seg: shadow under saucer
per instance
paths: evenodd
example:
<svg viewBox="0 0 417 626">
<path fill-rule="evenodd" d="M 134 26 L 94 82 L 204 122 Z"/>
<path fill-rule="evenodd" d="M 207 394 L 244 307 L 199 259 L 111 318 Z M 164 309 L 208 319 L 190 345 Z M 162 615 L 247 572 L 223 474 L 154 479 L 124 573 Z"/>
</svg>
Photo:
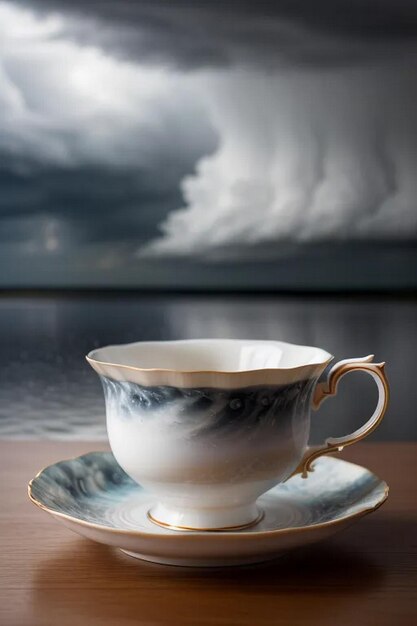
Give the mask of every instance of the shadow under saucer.
<svg viewBox="0 0 417 626">
<path fill-rule="evenodd" d="M 300 597 L 308 601 L 309 624 L 332 625 L 345 623 L 341 617 L 352 619 L 362 603 L 360 599 L 383 585 L 385 572 L 371 557 L 334 540 L 290 552 L 276 560 L 257 565 L 222 568 L 183 568 L 163 566 L 128 558 L 117 550 L 75 538 L 71 548 L 59 555 L 42 561 L 33 576 L 33 610 L 38 623 L 72 625 L 82 619 L 91 624 L 132 622 L 166 624 L 170 623 L 195 624 L 197 614 L 199 625 L 216 623 L 220 614 L 225 623 L 239 623 L 243 616 L 247 623 L 264 624 L 260 614 L 274 616 L 274 624 L 287 624 L 300 619 L 305 609 L 300 604 Z"/>
</svg>

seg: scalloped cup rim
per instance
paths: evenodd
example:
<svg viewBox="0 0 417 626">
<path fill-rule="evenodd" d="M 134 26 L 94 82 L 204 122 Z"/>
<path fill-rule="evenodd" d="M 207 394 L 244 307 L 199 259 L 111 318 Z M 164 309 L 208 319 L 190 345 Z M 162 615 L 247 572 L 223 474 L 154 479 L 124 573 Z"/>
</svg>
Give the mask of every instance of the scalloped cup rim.
<svg viewBox="0 0 417 626">
<path fill-rule="evenodd" d="M 161 385 L 184 387 L 203 387 L 236 388 L 254 385 L 287 384 L 320 376 L 324 369 L 335 358 L 329 352 L 317 347 L 272 340 L 256 340 L 218 339 L 196 339 L 165 341 L 135 342 L 120 344 L 113 344 L 91 350 L 86 356 L 86 360 L 99 375 L 119 381 L 131 382 L 148 386 Z M 205 348 L 210 344 L 229 346 L 233 344 L 246 344 L 259 347 L 267 344 L 276 348 L 292 350 L 299 354 L 303 351 L 313 352 L 318 358 L 311 358 L 309 361 L 287 366 L 244 368 L 222 368 L 218 369 L 206 368 L 147 367 L 136 364 L 119 362 L 121 358 L 113 360 L 100 355 L 117 351 L 121 352 L 136 349 L 141 350 L 151 349 L 155 347 L 166 349 L 179 348 L 195 344 Z"/>
</svg>

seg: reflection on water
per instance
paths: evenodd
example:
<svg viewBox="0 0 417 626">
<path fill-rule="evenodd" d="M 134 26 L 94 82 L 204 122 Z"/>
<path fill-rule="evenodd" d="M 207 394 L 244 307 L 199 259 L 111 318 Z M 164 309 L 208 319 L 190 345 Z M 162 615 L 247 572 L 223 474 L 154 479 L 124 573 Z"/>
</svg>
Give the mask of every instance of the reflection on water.
<svg viewBox="0 0 417 626">
<path fill-rule="evenodd" d="M 377 360 L 386 360 L 392 391 L 391 405 L 384 423 L 372 437 L 376 439 L 407 439 L 417 437 L 417 427 L 410 408 L 417 405 L 417 387 L 412 380 L 417 341 L 415 322 L 417 302 L 408 300 L 299 297 L 289 298 L 254 296 L 119 296 L 100 297 L 3 297 L 0 301 L 0 342 L 2 358 L 0 364 L 0 437 L 35 437 L 91 439 L 105 438 L 104 402 L 98 377 L 84 361 L 84 355 L 92 348 L 107 344 L 140 340 L 159 340 L 206 337 L 281 339 L 296 343 L 317 345 L 333 353 L 337 359 L 375 354 Z M 326 436 L 338 436 L 358 426 L 372 411 L 376 396 L 372 381 L 356 372 L 341 384 L 338 398 L 328 401 L 313 418 L 313 440 L 319 440 Z"/>
</svg>

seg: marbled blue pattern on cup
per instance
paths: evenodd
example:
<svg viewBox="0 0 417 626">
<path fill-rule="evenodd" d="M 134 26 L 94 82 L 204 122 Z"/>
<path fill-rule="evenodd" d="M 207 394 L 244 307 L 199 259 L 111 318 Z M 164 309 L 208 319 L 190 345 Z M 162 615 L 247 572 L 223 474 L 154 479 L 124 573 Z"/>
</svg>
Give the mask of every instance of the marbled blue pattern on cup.
<svg viewBox="0 0 417 626">
<path fill-rule="evenodd" d="M 309 438 L 311 396 L 316 380 L 310 379 L 283 385 L 260 385 L 234 389 L 212 388 L 183 388 L 171 386 L 145 386 L 131 382 L 114 380 L 101 376 L 105 394 L 108 432 L 112 449 L 119 463 L 128 474 L 151 491 L 158 492 L 159 499 L 181 501 L 191 507 L 197 502 L 205 502 L 207 506 L 216 507 L 221 492 L 221 500 L 239 505 L 243 502 L 254 501 L 259 494 L 290 475 L 298 465 Z M 238 495 L 238 485 L 243 486 L 242 495 Z"/>
<path fill-rule="evenodd" d="M 217 436 L 221 437 L 238 435 L 255 438 L 260 431 L 269 429 L 285 431 L 294 427 L 296 422 L 302 422 L 308 420 L 311 395 L 316 379 L 305 380 L 286 385 L 258 386 L 234 389 L 198 388 L 181 388 L 169 386 L 146 387 L 132 382 L 118 381 L 101 376 L 107 405 L 115 410 L 120 421 L 130 421 L 145 422 L 153 420 L 164 419 L 165 428 L 173 427 L 180 430 L 184 436 L 196 438 Z M 171 423 L 167 420 L 167 416 L 171 416 Z"/>
</svg>

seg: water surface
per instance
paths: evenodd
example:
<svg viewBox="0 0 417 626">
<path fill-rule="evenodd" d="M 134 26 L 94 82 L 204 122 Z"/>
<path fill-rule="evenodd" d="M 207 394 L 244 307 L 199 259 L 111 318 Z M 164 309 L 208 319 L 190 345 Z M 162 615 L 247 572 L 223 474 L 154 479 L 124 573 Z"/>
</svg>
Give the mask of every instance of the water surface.
<svg viewBox="0 0 417 626">
<path fill-rule="evenodd" d="M 98 377 L 85 361 L 85 354 L 93 348 L 107 344 L 146 340 L 160 340 L 207 337 L 221 337 L 283 340 L 323 347 L 338 358 L 357 357 L 375 353 L 377 360 L 386 360 L 392 393 L 390 408 L 384 423 L 371 438 L 402 440 L 417 438 L 417 426 L 414 414 L 417 403 L 417 386 L 414 379 L 417 338 L 416 326 L 417 302 L 411 299 L 332 297 L 296 297 L 224 295 L 206 296 L 163 295 L 157 296 L 120 294 L 103 296 L 3 296 L 0 300 L 0 437 L 21 438 L 105 439 L 104 399 Z M 373 409 L 376 397 L 375 387 L 367 376 L 355 373 L 341 383 L 338 399 L 329 399 L 313 417 L 313 439 L 320 440 L 326 436 L 339 436 L 360 425 Z"/>
</svg>

